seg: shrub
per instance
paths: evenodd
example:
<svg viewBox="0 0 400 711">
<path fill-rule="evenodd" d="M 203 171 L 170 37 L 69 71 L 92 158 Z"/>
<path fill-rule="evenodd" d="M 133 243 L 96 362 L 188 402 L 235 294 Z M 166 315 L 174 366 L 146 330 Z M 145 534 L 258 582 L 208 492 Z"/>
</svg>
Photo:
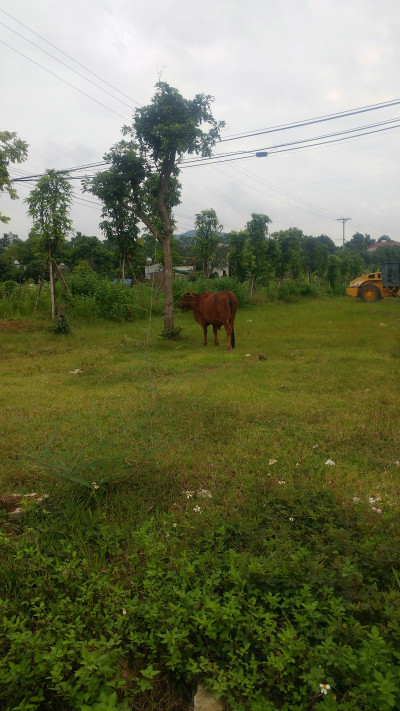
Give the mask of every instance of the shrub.
<svg viewBox="0 0 400 711">
<path fill-rule="evenodd" d="M 148 704 L 139 708 L 165 709 L 154 704 L 153 686 L 171 675 L 192 685 L 199 677 L 218 695 L 226 696 L 233 711 L 310 711 L 317 709 L 348 711 L 389 711 L 400 706 L 400 590 L 396 570 L 400 570 L 400 553 L 397 511 L 387 512 L 387 520 L 372 513 L 367 503 L 345 505 L 326 490 L 294 483 L 286 489 L 252 497 L 221 517 L 213 501 L 201 500 L 201 514 L 193 513 L 193 499 L 187 500 L 187 512 L 163 513 L 126 532 L 123 521 L 109 520 L 106 500 L 98 509 L 83 500 L 71 526 L 81 517 L 83 523 L 75 540 L 56 517 L 51 525 L 33 511 L 31 535 L 3 541 L 3 579 L 6 588 L 0 625 L 0 642 L 3 651 L 0 695 L 5 707 L 26 710 L 95 708 L 101 697 L 113 708 L 122 709 L 128 698 L 133 709 L 137 694 L 149 692 Z M 331 687 L 325 697 L 320 690 L 324 683 Z"/>
</svg>

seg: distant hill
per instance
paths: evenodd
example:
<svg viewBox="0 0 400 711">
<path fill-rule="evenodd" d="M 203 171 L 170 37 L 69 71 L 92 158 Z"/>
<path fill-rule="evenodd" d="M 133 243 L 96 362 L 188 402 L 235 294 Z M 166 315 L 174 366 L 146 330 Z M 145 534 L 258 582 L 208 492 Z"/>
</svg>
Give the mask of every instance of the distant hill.
<svg viewBox="0 0 400 711">
<path fill-rule="evenodd" d="M 197 230 L 193 229 L 180 234 L 174 235 L 175 238 L 178 239 L 190 237 L 194 238 L 196 235 L 196 231 Z"/>
</svg>

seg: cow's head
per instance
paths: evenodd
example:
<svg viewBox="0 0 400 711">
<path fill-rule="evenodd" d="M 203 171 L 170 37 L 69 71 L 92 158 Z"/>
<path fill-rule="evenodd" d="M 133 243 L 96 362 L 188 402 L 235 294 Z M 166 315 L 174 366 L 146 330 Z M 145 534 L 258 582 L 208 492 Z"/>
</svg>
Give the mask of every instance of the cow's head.
<svg viewBox="0 0 400 711">
<path fill-rule="evenodd" d="M 178 305 L 179 309 L 184 309 L 193 310 L 194 306 L 196 302 L 196 298 L 199 295 L 192 291 L 190 291 L 185 293 L 182 299 Z"/>
</svg>

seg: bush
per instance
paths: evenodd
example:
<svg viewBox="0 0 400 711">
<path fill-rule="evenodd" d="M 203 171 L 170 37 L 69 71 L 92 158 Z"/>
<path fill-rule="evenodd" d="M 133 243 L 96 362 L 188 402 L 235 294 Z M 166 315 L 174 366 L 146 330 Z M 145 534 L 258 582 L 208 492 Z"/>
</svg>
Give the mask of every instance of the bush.
<svg viewBox="0 0 400 711">
<path fill-rule="evenodd" d="M 18 289 L 19 285 L 16 281 L 10 279 L 0 284 L 0 296 L 3 296 L 10 297 L 15 290 Z"/>
<path fill-rule="evenodd" d="M 112 708 L 123 709 L 127 699 L 133 709 L 138 693 L 149 693 L 148 704 L 139 708 L 165 709 L 154 704 L 153 689 L 170 676 L 191 684 L 200 678 L 218 695 L 226 696 L 233 711 L 310 711 L 317 709 L 345 711 L 389 711 L 400 706 L 400 592 L 397 572 L 400 568 L 398 513 L 388 511 L 385 519 L 374 514 L 367 502 L 344 504 L 326 490 L 294 483 L 280 492 L 267 491 L 241 503 L 223 520 L 212 501 L 200 500 L 202 513 L 193 513 L 193 499 L 187 501 L 188 510 L 171 514 L 160 511 L 159 518 L 148 519 L 134 530 L 124 531 L 122 519 L 109 521 L 106 501 L 97 509 L 82 500 L 82 527 L 75 541 L 56 517 L 51 525 L 33 511 L 31 535 L 4 540 L 3 561 L 4 600 L 0 625 L 0 643 L 3 652 L 0 697 L 6 709 L 40 710 L 97 708 L 101 696 Z M 331 687 L 325 697 L 320 690 L 323 684 Z"/>
</svg>

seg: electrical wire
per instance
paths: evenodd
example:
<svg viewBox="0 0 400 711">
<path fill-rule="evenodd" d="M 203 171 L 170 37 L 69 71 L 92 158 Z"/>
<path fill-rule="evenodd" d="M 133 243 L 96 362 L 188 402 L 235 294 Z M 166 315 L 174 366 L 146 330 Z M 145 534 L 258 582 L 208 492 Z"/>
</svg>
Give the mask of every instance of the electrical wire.
<svg viewBox="0 0 400 711">
<path fill-rule="evenodd" d="M 353 109 L 346 110 L 345 112 L 340 112 L 304 120 L 288 124 L 283 124 L 264 129 L 253 130 L 247 133 L 233 134 L 220 140 L 224 142 L 235 140 L 238 140 L 259 135 L 286 130 L 342 118 L 384 108 L 389 108 L 400 104 L 400 99 L 395 99 L 387 102 L 383 102 Z"/>
<path fill-rule="evenodd" d="M 42 48 L 37 44 L 33 42 L 4 23 L 0 22 L 0 25 L 4 27 L 31 44 L 45 54 L 82 78 L 117 101 L 121 102 L 123 104 L 134 111 L 134 107 L 118 97 L 114 95 L 106 89 L 97 84 L 90 79 L 86 77 L 80 72 L 74 69 L 64 62 Z"/>
<path fill-rule="evenodd" d="M 254 191 L 278 201 L 300 210 L 303 211 L 321 216 L 325 218 L 334 219 L 331 215 L 324 214 L 323 212 L 318 209 L 318 211 L 309 207 L 302 207 L 277 196 L 271 196 L 271 194 L 265 191 L 248 184 L 244 181 L 239 179 L 234 176 L 230 175 L 219 168 L 213 166 L 215 171 L 220 173 L 232 179 L 249 188 Z"/>
<path fill-rule="evenodd" d="M 2 40 L 0 40 L 1 43 L 13 51 L 17 53 L 26 59 L 50 74 L 61 81 L 93 101 L 109 111 L 110 111 L 121 118 L 125 121 L 129 121 L 130 120 L 104 104 L 77 87 L 59 76 L 39 63 L 34 60 L 23 53 Z"/>
<path fill-rule="evenodd" d="M 47 44 L 52 47 L 65 56 L 94 76 L 101 81 L 107 85 L 138 106 L 142 106 L 139 103 L 98 75 L 94 72 L 78 61 L 73 57 L 65 52 L 36 32 L 4 10 L 0 8 L 0 12 L 1 12 L 39 38 Z"/>
<path fill-rule="evenodd" d="M 242 166 L 233 165 L 229 167 L 244 175 L 249 177 L 250 179 L 268 187 L 274 191 L 288 198 L 296 201 L 302 203 L 305 207 L 316 210 L 321 214 L 325 212 L 327 217 L 336 219 L 336 213 L 326 208 L 321 207 L 296 196 L 292 193 L 277 186 L 261 178 Z"/>
<path fill-rule="evenodd" d="M 312 148 L 370 135 L 394 129 L 400 128 L 400 117 L 389 120 L 378 122 L 319 136 L 297 140 L 256 149 L 228 152 L 206 157 L 190 158 L 182 161 L 179 165 L 183 168 L 201 165 L 212 165 L 245 159 L 254 158 L 258 152 L 265 152 L 271 154 L 287 152 L 307 148 Z M 110 161 L 100 161 L 76 166 L 70 169 L 57 171 L 70 173 L 85 170 L 91 170 L 108 165 Z M 19 178 L 14 178 L 12 182 L 30 181 L 40 177 L 44 174 L 23 176 Z M 81 180 L 94 177 L 94 173 L 78 176 L 67 176 L 67 179 L 76 180 Z M 368 130 L 376 127 L 381 127 L 375 130 Z M 394 126 L 386 126 L 394 123 Z M 356 134 L 349 136 L 346 134 Z"/>
<path fill-rule="evenodd" d="M 231 154 L 226 154 L 221 158 L 219 155 L 205 158 L 201 160 L 193 160 L 193 163 L 185 162 L 181 163 L 181 168 L 189 168 L 206 165 L 207 166 L 222 163 L 253 158 L 257 157 L 255 152 L 264 152 L 270 155 L 289 152 L 307 148 L 314 148 L 322 145 L 326 145 L 352 139 L 400 128 L 400 124 L 395 125 L 367 132 L 359 133 L 353 136 L 347 136 L 340 138 L 334 138 L 330 140 L 315 142 L 324 137 L 323 136 L 282 144 L 256 149 L 249 151 L 234 152 Z M 295 145 L 306 143 L 308 145 Z M 229 155 L 235 156 L 229 159 Z M 289 149 L 284 147 L 289 145 Z M 337 136 L 342 135 L 339 132 Z"/>
</svg>

